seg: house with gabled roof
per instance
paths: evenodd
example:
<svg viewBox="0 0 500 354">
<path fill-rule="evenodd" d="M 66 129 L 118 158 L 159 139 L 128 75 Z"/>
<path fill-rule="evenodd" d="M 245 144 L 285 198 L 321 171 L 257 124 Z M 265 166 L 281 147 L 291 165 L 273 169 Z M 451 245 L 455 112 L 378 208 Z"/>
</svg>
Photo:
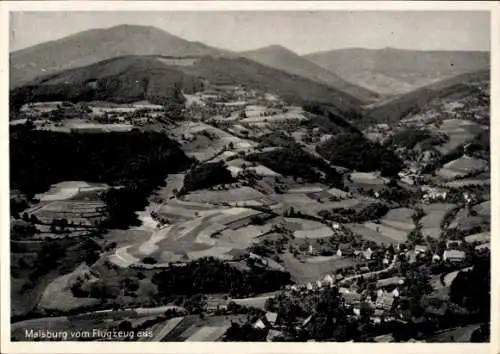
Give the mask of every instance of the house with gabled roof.
<svg viewBox="0 0 500 354">
<path fill-rule="evenodd" d="M 443 259 L 444 261 L 455 262 L 460 262 L 464 260 L 466 256 L 465 257 L 465 252 L 457 250 L 445 250 L 443 253 Z"/>
</svg>

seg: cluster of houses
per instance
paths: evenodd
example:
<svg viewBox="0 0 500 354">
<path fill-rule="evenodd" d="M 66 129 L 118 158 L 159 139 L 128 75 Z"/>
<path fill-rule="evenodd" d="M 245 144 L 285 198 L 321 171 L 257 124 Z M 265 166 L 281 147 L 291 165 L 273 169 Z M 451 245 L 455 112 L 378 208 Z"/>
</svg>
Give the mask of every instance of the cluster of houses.
<svg viewBox="0 0 500 354">
<path fill-rule="evenodd" d="M 389 312 L 393 305 L 394 299 L 400 297 L 400 288 L 405 284 L 405 279 L 401 277 L 392 277 L 377 281 L 376 286 L 376 298 L 369 297 L 363 291 L 361 294 L 347 288 L 341 287 L 339 291 L 347 307 L 351 308 L 355 317 L 360 317 L 363 310 L 369 310 L 371 314 L 370 316 L 374 323 L 380 323 L 383 317 L 386 320 L 396 320 L 397 315 Z M 277 313 L 268 311 L 265 315 L 258 319 L 253 323 L 253 327 L 257 329 L 269 329 L 266 341 L 273 341 L 277 339 L 282 339 L 284 335 L 282 326 L 280 326 L 280 319 Z M 319 280 L 316 285 L 318 290 L 326 284 L 332 286 L 339 278 L 334 275 L 327 274 L 321 283 Z M 312 314 L 296 325 L 298 330 L 305 328 L 312 320 L 315 314 Z"/>
<path fill-rule="evenodd" d="M 445 201 L 448 195 L 448 191 L 447 190 L 443 188 L 426 186 L 421 186 L 421 191 L 423 194 L 421 199 L 425 202 L 430 202 Z"/>
<path fill-rule="evenodd" d="M 402 182 L 407 184 L 410 185 L 414 185 L 416 180 L 418 180 L 420 176 L 418 169 L 414 167 L 409 167 L 411 168 L 405 169 L 403 170 L 398 173 L 398 176 Z"/>
</svg>

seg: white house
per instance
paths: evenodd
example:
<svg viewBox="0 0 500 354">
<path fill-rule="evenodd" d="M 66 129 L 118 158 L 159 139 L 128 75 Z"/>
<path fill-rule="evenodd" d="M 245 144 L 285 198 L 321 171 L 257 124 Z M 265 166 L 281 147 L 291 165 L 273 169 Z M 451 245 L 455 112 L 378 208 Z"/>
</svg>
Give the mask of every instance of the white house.
<svg viewBox="0 0 500 354">
<path fill-rule="evenodd" d="M 325 279 L 323 279 L 325 283 L 327 283 L 330 287 L 334 285 L 335 279 L 329 274 L 328 274 L 323 278 Z"/>
<path fill-rule="evenodd" d="M 253 325 L 254 328 L 258 329 L 262 329 L 266 328 L 266 326 L 264 322 L 260 319 L 258 319 Z"/>
<path fill-rule="evenodd" d="M 460 240 L 447 240 L 446 242 L 446 246 L 447 248 L 458 247 L 462 244 L 462 241 Z"/>
<path fill-rule="evenodd" d="M 373 252 L 369 246 L 363 253 L 364 258 L 369 260 L 370 259 L 371 259 Z"/>
<path fill-rule="evenodd" d="M 278 315 L 277 313 L 273 312 L 267 312 L 265 315 L 266 320 L 267 320 L 270 325 L 274 325 L 276 322 Z"/>
<path fill-rule="evenodd" d="M 465 254 L 463 251 L 455 250 L 445 250 L 443 253 L 443 260 L 446 261 L 455 262 L 459 262 L 465 259 Z"/>
</svg>

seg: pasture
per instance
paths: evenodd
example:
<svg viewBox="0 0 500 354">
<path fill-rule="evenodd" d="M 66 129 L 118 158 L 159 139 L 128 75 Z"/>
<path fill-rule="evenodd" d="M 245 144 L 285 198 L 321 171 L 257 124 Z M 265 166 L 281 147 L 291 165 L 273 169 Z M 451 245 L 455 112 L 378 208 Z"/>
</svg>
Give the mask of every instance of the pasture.
<svg viewBox="0 0 500 354">
<path fill-rule="evenodd" d="M 463 156 L 446 164 L 440 169 L 437 172 L 438 176 L 446 180 L 469 175 L 469 174 L 484 171 L 489 165 L 487 161 L 481 159 L 465 156 Z"/>
<path fill-rule="evenodd" d="M 389 226 L 380 224 L 376 224 L 372 222 L 364 222 L 364 226 L 381 234 L 385 237 L 392 239 L 394 241 L 391 243 L 402 243 L 406 241 L 407 237 L 408 231 L 402 230 Z"/>
<path fill-rule="evenodd" d="M 391 209 L 381 220 L 381 224 L 387 226 L 404 231 L 409 232 L 414 228 L 414 224 L 411 217 L 415 210 L 408 208 L 398 208 L 396 209 Z"/>
<path fill-rule="evenodd" d="M 445 203 L 434 203 L 422 205 L 422 208 L 426 215 L 419 221 L 422 225 L 423 229 L 431 229 L 440 228 L 441 222 L 444 217 L 449 211 L 455 207 L 455 204 Z"/>
<path fill-rule="evenodd" d="M 456 148 L 465 144 L 473 138 L 478 132 L 480 128 L 477 123 L 465 120 L 457 119 L 449 119 L 442 121 L 441 126 L 437 130 L 437 131 L 445 134 L 449 137 L 449 141 L 442 145 L 436 148 L 443 154 L 449 153 Z"/>
<path fill-rule="evenodd" d="M 398 240 L 389 236 L 400 235 L 401 231 L 393 228 L 387 229 L 395 232 L 393 233 L 385 234 L 381 232 L 377 232 L 376 228 L 374 228 L 369 222 L 368 225 L 359 223 L 350 223 L 344 225 L 349 229 L 355 234 L 359 235 L 363 238 L 367 240 L 375 242 L 379 244 L 385 243 L 385 245 L 397 243 L 400 243 L 399 237 Z M 382 225 L 379 226 L 382 227 Z"/>
<path fill-rule="evenodd" d="M 82 264 L 72 272 L 59 277 L 54 280 L 46 287 L 38 304 L 38 308 L 44 310 L 50 310 L 69 311 L 77 308 L 99 304 L 100 300 L 92 298 L 82 298 L 73 296 L 71 289 L 72 285 L 76 282 L 78 277 L 86 278 L 88 282 L 98 280 L 90 271 L 87 265 Z"/>
<path fill-rule="evenodd" d="M 302 260 L 297 259 L 290 252 L 286 252 L 279 257 L 283 260 L 282 266 L 292 275 L 292 280 L 299 284 L 305 284 L 305 283 L 324 279 L 322 278 L 327 274 L 335 273 L 339 269 L 355 266 L 356 260 L 347 257 L 333 258 L 317 259 L 317 257 L 313 257 Z"/>
<path fill-rule="evenodd" d="M 331 236 L 334 234 L 333 230 L 329 227 L 319 222 L 305 219 L 293 218 L 284 218 L 284 224 L 285 228 L 293 231 L 294 238 L 303 239 L 311 239 L 326 238 Z"/>
<path fill-rule="evenodd" d="M 387 179 L 379 176 L 375 173 L 371 172 L 354 172 L 350 174 L 350 181 L 348 181 L 348 185 L 357 188 L 362 188 L 367 190 L 371 189 L 376 191 L 377 190 L 384 188 L 387 183 Z"/>
<path fill-rule="evenodd" d="M 284 206 L 288 208 L 292 207 L 296 210 L 299 210 L 303 213 L 310 215 L 318 215 L 319 212 L 323 210 L 343 209 L 350 208 L 359 210 L 376 201 L 365 197 L 350 198 L 338 201 L 331 201 L 318 198 L 313 198 L 318 196 L 317 193 L 293 193 L 287 192 L 281 196 Z M 326 192 L 321 192 L 322 195 L 319 195 L 320 198 Z"/>
<path fill-rule="evenodd" d="M 484 202 L 483 202 L 474 206 L 473 209 L 477 214 L 481 216 L 490 217 L 491 213 L 491 201 L 489 200 Z"/>
</svg>

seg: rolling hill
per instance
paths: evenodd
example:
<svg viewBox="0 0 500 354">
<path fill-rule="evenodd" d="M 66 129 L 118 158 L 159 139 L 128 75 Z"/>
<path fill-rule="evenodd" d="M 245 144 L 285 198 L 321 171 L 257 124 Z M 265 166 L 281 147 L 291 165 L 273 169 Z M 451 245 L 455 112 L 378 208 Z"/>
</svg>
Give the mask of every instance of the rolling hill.
<svg viewBox="0 0 500 354">
<path fill-rule="evenodd" d="M 242 56 L 266 66 L 277 69 L 334 87 L 354 96 L 367 103 L 377 100 L 379 95 L 367 89 L 352 84 L 346 81 L 337 75 L 324 68 L 319 66 L 288 49 L 278 45 L 274 45 L 250 51 L 240 52 Z"/>
<path fill-rule="evenodd" d="M 405 50 L 391 48 L 377 49 L 348 48 L 344 49 L 312 53 L 303 57 L 336 74 L 347 81 L 385 95 L 392 95 L 406 93 L 440 80 L 467 72 L 472 72 L 490 68 L 490 52 L 468 51 L 427 51 Z"/>
<path fill-rule="evenodd" d="M 452 96 L 457 98 L 479 93 L 477 88 L 472 83 L 485 81 L 489 83 L 490 75 L 489 70 L 482 70 L 476 72 L 461 74 L 424 87 L 403 95 L 398 96 L 382 103 L 374 105 L 367 113 L 367 116 L 379 123 L 396 123 L 406 116 L 411 113 L 417 113 L 423 109 L 431 100 L 440 99 L 444 99 Z"/>
<path fill-rule="evenodd" d="M 152 57 L 125 56 L 106 60 L 87 66 L 68 70 L 38 78 L 26 85 L 11 90 L 11 108 L 17 108 L 26 102 L 45 101 L 79 101 L 102 100 L 114 102 L 129 102 L 139 100 L 147 100 L 151 102 L 161 104 L 168 98 L 173 96 L 175 84 L 181 83 L 184 90 L 189 91 L 201 88 L 202 82 L 198 79 L 185 74 L 181 71 L 175 69 Z"/>
<path fill-rule="evenodd" d="M 82 32 L 53 41 L 48 42 L 10 53 L 10 88 L 17 87 L 26 83 L 41 75 L 54 73 L 62 70 L 85 66 L 108 59 L 128 55 L 159 55 L 180 57 L 209 55 L 213 56 L 232 55 L 229 51 L 213 48 L 201 43 L 188 41 L 154 27 L 129 25 L 121 25 L 104 29 L 94 29 Z"/>
<path fill-rule="evenodd" d="M 193 58 L 177 58 L 154 56 L 126 56 L 106 60 L 84 67 L 66 70 L 34 80 L 27 85 L 11 90 L 11 101 L 16 108 L 23 103 L 31 101 L 78 100 L 84 101 L 97 99 L 118 102 L 140 100 L 146 99 L 152 102 L 161 103 L 172 95 L 174 86 L 179 86 L 185 91 L 194 91 L 200 89 L 204 80 L 208 80 L 212 84 L 239 85 L 279 95 L 291 103 L 302 105 L 316 103 L 327 105 L 330 110 L 342 117 L 352 119 L 359 118 L 360 100 L 330 86 L 265 66 L 244 58 L 216 58 L 209 56 Z"/>
</svg>

